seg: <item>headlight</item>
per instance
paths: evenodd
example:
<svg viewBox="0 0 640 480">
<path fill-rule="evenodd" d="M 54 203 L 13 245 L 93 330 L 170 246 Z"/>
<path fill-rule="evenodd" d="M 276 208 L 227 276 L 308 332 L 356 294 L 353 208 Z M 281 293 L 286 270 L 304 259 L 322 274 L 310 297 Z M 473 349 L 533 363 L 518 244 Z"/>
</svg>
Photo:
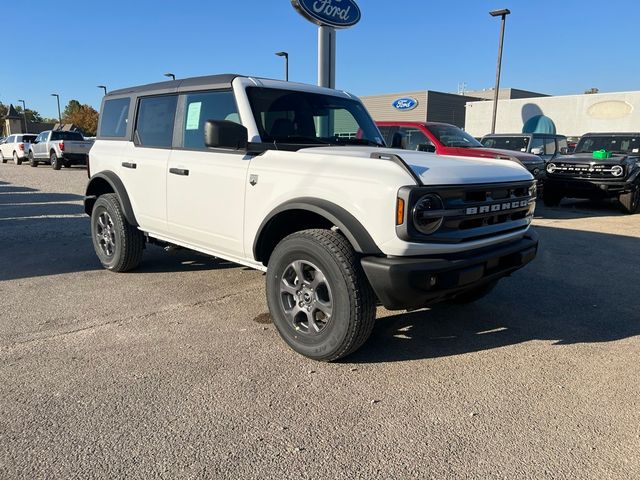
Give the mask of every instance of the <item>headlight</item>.
<svg viewBox="0 0 640 480">
<path fill-rule="evenodd" d="M 443 223 L 443 217 L 439 215 L 444 208 L 442 200 L 438 195 L 432 194 L 428 194 L 423 196 L 418 200 L 413 209 L 413 223 L 415 228 L 422 234 L 429 235 L 437 231 Z"/>
<path fill-rule="evenodd" d="M 549 163 L 546 168 L 546 171 L 549 173 L 553 173 L 556 171 L 557 167 L 554 163 Z"/>
<path fill-rule="evenodd" d="M 619 177 L 623 175 L 624 171 L 623 167 L 619 165 L 616 165 L 611 168 L 611 174 L 615 177 Z"/>
</svg>

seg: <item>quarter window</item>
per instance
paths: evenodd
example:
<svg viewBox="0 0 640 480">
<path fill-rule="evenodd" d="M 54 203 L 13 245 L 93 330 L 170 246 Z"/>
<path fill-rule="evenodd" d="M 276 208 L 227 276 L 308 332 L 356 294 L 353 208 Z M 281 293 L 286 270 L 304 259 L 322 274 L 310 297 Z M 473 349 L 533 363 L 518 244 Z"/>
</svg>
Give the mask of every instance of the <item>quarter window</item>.
<svg viewBox="0 0 640 480">
<path fill-rule="evenodd" d="M 182 147 L 190 149 L 205 149 L 204 138 L 204 125 L 207 120 L 225 120 L 240 123 L 240 119 L 238 113 L 234 97 L 233 92 L 229 91 L 211 92 L 187 94 L 185 100 L 183 123 L 182 142 Z"/>
<path fill-rule="evenodd" d="M 177 99 L 177 95 L 159 96 L 142 98 L 139 104 L 136 128 L 136 132 L 137 140 L 140 145 L 151 147 L 171 147 L 172 143 L 173 131 Z"/>
<path fill-rule="evenodd" d="M 129 111 L 130 99 L 128 98 L 119 98 L 121 99 L 106 100 L 104 104 L 101 115 L 99 137 L 125 137 L 127 132 L 127 124 Z"/>
</svg>

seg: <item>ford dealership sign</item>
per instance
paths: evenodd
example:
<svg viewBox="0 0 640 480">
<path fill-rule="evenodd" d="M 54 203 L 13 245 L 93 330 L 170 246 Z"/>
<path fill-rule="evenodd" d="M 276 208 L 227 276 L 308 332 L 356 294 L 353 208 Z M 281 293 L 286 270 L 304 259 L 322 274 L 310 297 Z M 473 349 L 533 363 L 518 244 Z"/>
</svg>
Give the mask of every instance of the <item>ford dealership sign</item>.
<svg viewBox="0 0 640 480">
<path fill-rule="evenodd" d="M 403 111 L 407 110 L 411 110 L 417 107 L 418 103 L 418 100 L 412 97 L 404 97 L 396 100 L 391 104 L 395 109 Z"/>
<path fill-rule="evenodd" d="M 322 26 L 328 26 L 336 28 L 346 28 L 355 25 L 361 19 L 361 12 L 354 0 L 291 0 L 292 5 L 299 13 L 312 22 Z"/>
</svg>

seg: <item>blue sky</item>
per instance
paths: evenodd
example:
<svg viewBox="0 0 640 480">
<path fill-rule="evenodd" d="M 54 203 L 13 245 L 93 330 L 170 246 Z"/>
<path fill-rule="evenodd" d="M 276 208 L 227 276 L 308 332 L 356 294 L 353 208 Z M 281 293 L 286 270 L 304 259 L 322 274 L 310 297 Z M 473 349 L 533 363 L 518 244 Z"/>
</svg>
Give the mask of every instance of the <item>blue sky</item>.
<svg viewBox="0 0 640 480">
<path fill-rule="evenodd" d="M 272 53 L 281 49 L 290 52 L 290 80 L 316 83 L 316 27 L 297 14 L 288 0 L 169 0 L 88 1 L 14 0 L 3 6 L 4 68 L 0 68 L 0 102 L 16 104 L 19 98 L 46 117 L 57 116 L 54 92 L 60 93 L 62 105 L 72 98 L 99 107 L 101 95 L 97 84 L 106 84 L 111 89 L 163 80 L 163 73 L 171 71 L 179 77 L 232 72 L 277 78 L 283 76 L 283 60 Z M 361 95 L 419 89 L 429 89 L 456 92 L 458 83 L 465 81 L 469 90 L 493 86 L 500 21 L 486 13 L 495 8 L 511 8 L 507 23 L 501 85 L 555 94 L 579 93 L 594 86 L 603 91 L 640 90 L 640 63 L 638 59 L 640 2 L 616 0 L 606 2 L 567 0 L 462 0 L 445 2 L 424 0 L 357 0 L 362 12 L 362 20 L 356 27 L 338 32 L 336 87 Z M 24 19 L 29 28 L 11 28 L 11 19 Z M 16 49 L 5 49 L 12 42 Z"/>
</svg>

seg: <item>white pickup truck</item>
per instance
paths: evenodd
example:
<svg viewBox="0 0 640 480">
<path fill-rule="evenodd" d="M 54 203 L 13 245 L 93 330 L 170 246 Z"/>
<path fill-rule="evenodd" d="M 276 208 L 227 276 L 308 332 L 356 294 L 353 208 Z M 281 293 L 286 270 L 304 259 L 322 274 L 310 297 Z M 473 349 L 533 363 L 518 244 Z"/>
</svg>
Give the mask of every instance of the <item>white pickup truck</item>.
<svg viewBox="0 0 640 480">
<path fill-rule="evenodd" d="M 103 98 L 97 139 L 91 151 L 84 209 L 91 216 L 92 244 L 104 268 L 122 273 L 139 265 L 146 242 L 178 245 L 266 272 L 266 296 L 272 319 L 282 338 L 296 351 L 316 360 L 331 361 L 352 353 L 364 343 L 372 331 L 378 303 L 395 310 L 421 308 L 440 301 L 469 302 L 488 294 L 498 281 L 534 259 L 539 241 L 531 225 L 537 194 L 532 176 L 520 164 L 491 159 L 444 157 L 429 153 L 386 148 L 379 130 L 360 101 L 347 92 L 294 83 L 228 74 L 171 81 L 113 91 Z"/>
<path fill-rule="evenodd" d="M 94 142 L 84 139 L 81 133 L 73 131 L 55 130 L 48 130 L 40 133 L 31 144 L 29 149 L 28 156 L 29 164 L 33 167 L 37 167 L 39 163 L 49 163 L 54 170 L 59 170 L 62 166 L 69 167 L 73 165 L 86 165 L 89 152 Z"/>
</svg>

